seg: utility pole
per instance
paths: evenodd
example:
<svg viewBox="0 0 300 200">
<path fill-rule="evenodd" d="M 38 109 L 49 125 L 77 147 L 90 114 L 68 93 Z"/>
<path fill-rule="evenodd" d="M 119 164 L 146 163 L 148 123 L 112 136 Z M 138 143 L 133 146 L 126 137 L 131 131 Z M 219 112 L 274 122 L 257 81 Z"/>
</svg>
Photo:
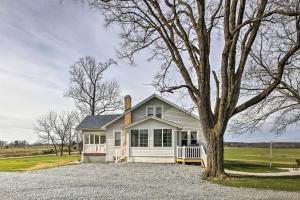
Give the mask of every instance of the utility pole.
<svg viewBox="0 0 300 200">
<path fill-rule="evenodd" d="M 269 165 L 270 163 L 270 168 L 272 168 L 272 139 L 270 142 L 270 162 Z"/>
</svg>

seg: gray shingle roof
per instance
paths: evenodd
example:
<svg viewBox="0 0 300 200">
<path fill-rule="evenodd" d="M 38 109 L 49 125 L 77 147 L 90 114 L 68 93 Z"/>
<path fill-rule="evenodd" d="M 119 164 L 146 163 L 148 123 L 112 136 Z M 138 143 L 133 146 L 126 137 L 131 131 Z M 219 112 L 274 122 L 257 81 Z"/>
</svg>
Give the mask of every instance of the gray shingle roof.
<svg viewBox="0 0 300 200">
<path fill-rule="evenodd" d="M 104 125 L 122 115 L 120 114 L 111 114 L 109 115 L 96 115 L 92 116 L 92 115 L 85 117 L 85 118 L 76 128 L 76 130 L 87 129 L 93 129 L 100 128 Z"/>
</svg>

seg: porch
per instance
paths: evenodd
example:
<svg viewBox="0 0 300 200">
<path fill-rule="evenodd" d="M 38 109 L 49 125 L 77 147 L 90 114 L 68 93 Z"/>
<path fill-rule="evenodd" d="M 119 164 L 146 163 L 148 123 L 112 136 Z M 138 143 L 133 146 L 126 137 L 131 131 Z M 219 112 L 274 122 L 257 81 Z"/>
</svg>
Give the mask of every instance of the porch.
<svg viewBox="0 0 300 200">
<path fill-rule="evenodd" d="M 202 145 L 200 146 L 181 146 L 183 147 L 177 146 L 176 149 L 176 163 L 184 163 L 182 164 L 189 163 L 199 163 L 203 166 L 206 167 L 207 165 L 207 155 L 203 146 Z"/>
</svg>

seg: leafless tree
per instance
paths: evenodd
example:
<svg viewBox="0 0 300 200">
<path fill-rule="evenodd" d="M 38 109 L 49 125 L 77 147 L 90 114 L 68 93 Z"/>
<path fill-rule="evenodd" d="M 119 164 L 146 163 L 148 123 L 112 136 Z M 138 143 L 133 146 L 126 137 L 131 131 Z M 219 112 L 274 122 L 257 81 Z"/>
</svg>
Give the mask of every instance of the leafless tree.
<svg viewBox="0 0 300 200">
<path fill-rule="evenodd" d="M 250 109 L 243 113 L 243 117 L 235 119 L 231 127 L 231 132 L 238 133 L 253 132 L 262 127 L 266 122 L 270 122 L 273 124 L 271 129 L 274 133 L 279 134 L 285 132 L 287 127 L 294 125 L 299 125 L 300 119 L 300 52 L 296 52 L 289 60 L 285 67 L 280 84 L 276 87 L 274 92 L 261 102 L 254 106 L 254 109 Z M 264 53 L 264 49 L 262 47 L 267 43 L 273 43 L 272 48 L 280 46 L 277 41 L 272 41 L 274 38 L 266 38 L 262 32 L 258 45 L 250 53 L 251 64 L 247 70 L 247 74 L 244 78 L 245 80 L 242 86 L 242 95 L 246 97 L 260 93 L 263 89 L 274 77 L 275 71 L 273 63 L 276 58 L 274 54 L 268 54 Z M 284 31 L 285 35 L 292 35 L 294 30 L 286 24 Z M 297 42 L 291 37 L 289 41 L 289 45 L 294 44 Z M 259 70 L 255 67 L 257 64 L 263 66 Z M 277 50 L 278 51 L 272 51 L 277 53 L 281 51 Z"/>
<path fill-rule="evenodd" d="M 104 112 L 109 111 L 113 111 L 118 110 L 122 106 L 122 102 L 120 94 L 120 88 L 118 82 L 113 80 L 109 81 L 103 81 L 103 75 L 104 71 L 108 69 L 112 65 L 116 63 L 112 60 L 104 63 L 96 63 L 95 59 L 91 57 L 86 57 L 84 58 L 80 58 L 75 64 L 70 67 L 71 81 L 71 86 L 65 95 L 74 99 L 77 107 L 84 115 L 98 115 Z"/>
<path fill-rule="evenodd" d="M 52 111 L 49 112 L 49 113 L 43 116 L 38 119 L 34 128 L 35 131 L 37 132 L 38 136 L 42 143 L 47 143 L 51 142 L 52 146 L 53 145 L 56 156 L 58 153 L 57 149 L 58 147 L 57 138 L 53 130 L 52 123 L 53 125 L 53 119 L 56 118 L 56 113 Z"/>
<path fill-rule="evenodd" d="M 60 155 L 63 156 L 64 148 L 65 147 L 69 148 L 68 149 L 69 154 L 71 154 L 71 148 L 75 139 L 77 135 L 75 131 L 75 127 L 77 123 L 76 116 L 77 118 L 77 116 L 76 112 L 63 112 L 60 114 L 56 113 L 58 112 L 51 111 L 37 120 L 37 123 L 34 129 L 38 133 L 39 137 L 43 142 L 47 142 L 50 141 L 54 147 L 56 155 L 57 155 L 57 151 L 59 147 L 60 153 Z"/>
<path fill-rule="evenodd" d="M 119 52 L 120 57 L 129 59 L 130 62 L 134 62 L 134 57 L 142 50 L 147 49 L 151 51 L 150 58 L 162 61 L 161 72 L 157 77 L 156 84 L 159 90 L 163 92 L 173 92 L 180 89 L 186 89 L 198 109 L 200 120 L 207 144 L 208 152 L 208 164 L 204 173 L 204 177 L 224 177 L 223 157 L 223 137 L 229 121 L 233 116 L 264 100 L 279 84 L 285 67 L 291 58 L 300 49 L 299 6 L 299 0 L 286 1 L 282 0 L 255 0 L 251 1 L 241 0 L 215 0 L 210 1 L 200 0 L 167 0 L 163 1 L 155 0 L 88 0 L 91 7 L 99 9 L 104 15 L 108 25 L 119 24 L 121 28 L 122 43 Z M 267 34 L 271 37 L 285 28 L 282 24 L 289 24 L 293 33 L 288 36 L 284 34 L 280 41 L 282 51 L 277 54 L 277 58 L 273 63 L 276 70 L 274 77 L 260 93 L 249 98 L 240 100 L 240 92 L 242 79 L 249 62 L 249 54 L 261 31 L 268 30 Z M 221 55 L 211 55 L 211 45 L 215 31 L 219 31 L 224 42 Z M 222 58 L 219 66 L 210 66 L 211 60 L 217 57 Z M 216 95 L 211 94 L 211 79 L 216 81 Z M 289 38 L 294 38 L 295 44 L 289 45 Z M 178 79 L 172 72 L 177 70 L 180 75 Z M 256 68 L 262 68 L 258 64 Z"/>
<path fill-rule="evenodd" d="M 74 144 L 77 144 L 79 147 L 80 141 L 79 136 L 75 129 L 76 127 L 79 123 L 79 116 L 77 112 L 73 111 L 71 112 L 69 112 L 65 113 L 65 117 L 63 121 L 65 121 L 65 124 L 68 124 L 66 131 L 67 133 L 66 145 L 67 145 L 69 155 L 71 155 L 71 150 Z"/>
</svg>

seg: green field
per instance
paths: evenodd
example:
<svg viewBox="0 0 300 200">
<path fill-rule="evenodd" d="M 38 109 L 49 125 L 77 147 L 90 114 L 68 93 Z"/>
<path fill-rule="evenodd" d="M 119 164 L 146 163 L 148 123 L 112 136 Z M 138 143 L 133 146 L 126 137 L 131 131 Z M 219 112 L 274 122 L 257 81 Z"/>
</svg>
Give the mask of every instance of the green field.
<svg viewBox="0 0 300 200">
<path fill-rule="evenodd" d="M 225 163 L 228 161 L 232 162 L 249 163 L 257 164 L 268 167 L 269 165 L 269 148 L 256 148 L 236 147 L 225 147 L 224 151 L 224 155 Z M 273 148 L 273 151 L 272 166 L 277 167 L 281 167 L 292 168 L 293 164 L 295 164 L 295 160 L 300 158 L 300 148 Z"/>
<path fill-rule="evenodd" d="M 0 158 L 7 157 L 17 157 L 24 156 L 41 155 L 50 154 L 54 154 L 54 150 L 53 146 L 29 146 L 27 147 L 7 147 L 9 148 L 0 147 Z M 64 153 L 68 154 L 67 149 L 68 148 L 64 148 Z M 59 152 L 58 153 L 59 155 Z"/>
<path fill-rule="evenodd" d="M 223 185 L 237 187 L 246 187 L 253 188 L 268 189 L 274 190 L 295 191 L 300 191 L 300 176 L 295 176 L 275 177 L 263 177 L 245 176 L 241 176 L 233 175 L 226 179 L 215 179 L 211 180 L 212 182 Z"/>
<path fill-rule="evenodd" d="M 284 170 L 278 168 L 291 168 L 295 164 L 295 160 L 300 158 L 300 148 L 273 148 L 272 169 L 269 168 L 269 148 L 257 148 L 235 147 L 225 147 L 224 152 L 224 157 L 225 168 L 227 169 L 236 171 L 253 172 L 259 173 L 260 172 L 279 172 Z M 300 176 L 271 177 L 264 177 L 246 176 L 229 174 L 227 179 L 211 179 L 212 182 L 224 185 L 238 187 L 245 187 L 267 189 L 277 190 L 296 191 L 300 191 Z"/>
<path fill-rule="evenodd" d="M 43 169 L 61 166 L 64 165 L 69 164 L 80 159 L 80 156 L 78 155 L 54 156 L 45 155 L 41 156 L 30 157 L 16 158 L 8 158 L 0 159 L 0 171 L 26 171 L 39 169 Z"/>
</svg>

